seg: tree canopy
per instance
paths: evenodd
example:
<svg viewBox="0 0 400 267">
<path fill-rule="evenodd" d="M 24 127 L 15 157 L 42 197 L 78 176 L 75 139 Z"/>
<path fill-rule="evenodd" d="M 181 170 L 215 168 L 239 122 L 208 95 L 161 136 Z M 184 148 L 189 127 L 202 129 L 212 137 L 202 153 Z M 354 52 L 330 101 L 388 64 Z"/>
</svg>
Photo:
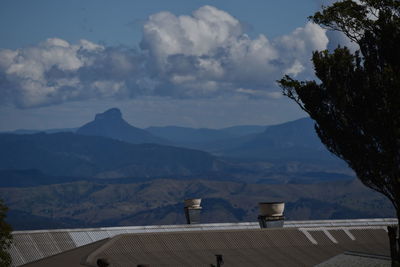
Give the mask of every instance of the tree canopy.
<svg viewBox="0 0 400 267">
<path fill-rule="evenodd" d="M 12 230 L 11 226 L 5 221 L 6 215 L 8 209 L 4 204 L 2 200 L 0 198 L 0 266 L 5 266 L 3 267 L 11 266 L 11 257 L 8 251 L 9 248 L 11 244 L 12 238 L 11 232 Z"/>
<path fill-rule="evenodd" d="M 315 127 L 319 137 L 331 152 L 346 161 L 365 185 L 385 195 L 391 200 L 400 218 L 400 46 L 400 2 L 392 0 L 361 0 L 356 2 L 348 0 L 335 3 L 310 17 L 312 21 L 328 29 L 340 31 L 359 46 L 359 50 L 353 54 L 347 47 L 338 47 L 333 52 L 325 51 L 317 51 L 313 53 L 312 59 L 318 81 L 299 81 L 287 76 L 279 81 L 285 95 L 297 102 L 316 122 Z"/>
<path fill-rule="evenodd" d="M 320 81 L 299 81 L 287 76 L 279 81 L 285 95 L 292 99 L 315 120 L 315 128 L 321 140 L 331 152 L 346 161 L 365 185 L 387 196 L 394 205 L 400 223 L 400 0 L 342 0 L 322 9 L 309 18 L 313 21 L 329 30 L 340 31 L 360 47 L 354 54 L 346 47 L 339 47 L 332 51 L 315 51 L 312 56 L 316 76 Z M 396 243 L 395 231 L 389 228 L 393 264 L 400 264 L 400 239 Z"/>
</svg>

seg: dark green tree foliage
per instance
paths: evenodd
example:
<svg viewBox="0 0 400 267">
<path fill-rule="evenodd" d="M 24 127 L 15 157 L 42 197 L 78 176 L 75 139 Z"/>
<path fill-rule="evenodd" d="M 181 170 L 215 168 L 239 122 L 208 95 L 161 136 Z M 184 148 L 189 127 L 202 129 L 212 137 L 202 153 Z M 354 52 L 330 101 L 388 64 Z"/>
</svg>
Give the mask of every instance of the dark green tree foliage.
<svg viewBox="0 0 400 267">
<path fill-rule="evenodd" d="M 286 76 L 279 82 L 285 95 L 297 102 L 315 121 L 315 127 L 319 137 L 331 152 L 346 161 L 365 185 L 387 196 L 393 204 L 397 212 L 397 217 L 400 218 L 400 17 L 400 0 L 361 0 L 357 3 L 350 0 L 335 3 L 310 17 L 312 21 L 330 30 L 337 30 L 342 32 L 353 41 L 359 45 L 359 51 L 353 54 L 345 47 L 339 47 L 333 52 L 326 51 L 314 52 L 312 58 L 316 75 L 320 81 L 299 81 Z"/>
<path fill-rule="evenodd" d="M 0 266 L 4 267 L 11 266 L 11 257 L 8 251 L 8 249 L 10 246 L 12 241 L 12 237 L 11 233 L 12 229 L 10 225 L 5 221 L 6 215 L 8 209 L 4 204 L 2 200 L 0 200 Z"/>
</svg>

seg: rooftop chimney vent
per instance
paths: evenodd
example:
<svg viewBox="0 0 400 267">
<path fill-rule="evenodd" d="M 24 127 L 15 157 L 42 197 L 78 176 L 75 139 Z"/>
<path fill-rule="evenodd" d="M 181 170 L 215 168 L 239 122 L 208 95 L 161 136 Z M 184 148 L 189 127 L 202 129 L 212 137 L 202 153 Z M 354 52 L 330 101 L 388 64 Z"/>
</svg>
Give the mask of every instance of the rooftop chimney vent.
<svg viewBox="0 0 400 267">
<path fill-rule="evenodd" d="M 285 204 L 284 202 L 263 202 L 259 203 L 259 209 L 260 213 L 258 217 L 258 220 L 261 228 L 279 228 L 283 227 L 284 223 L 284 215 L 283 215 Z"/>
<path fill-rule="evenodd" d="M 191 199 L 187 199 L 184 201 L 185 205 L 184 209 L 186 218 L 187 224 L 195 224 L 200 223 L 200 216 L 202 208 L 200 205 L 201 205 L 201 198 L 195 198 Z"/>
</svg>

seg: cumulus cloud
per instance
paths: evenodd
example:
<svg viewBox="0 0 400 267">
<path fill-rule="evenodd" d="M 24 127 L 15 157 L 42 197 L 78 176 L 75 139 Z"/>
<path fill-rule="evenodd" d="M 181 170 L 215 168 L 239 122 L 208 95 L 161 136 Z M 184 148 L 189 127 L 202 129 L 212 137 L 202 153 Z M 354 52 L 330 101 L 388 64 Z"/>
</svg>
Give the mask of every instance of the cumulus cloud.
<svg viewBox="0 0 400 267">
<path fill-rule="evenodd" d="M 325 30 L 314 24 L 308 23 L 303 27 L 297 28 L 292 33 L 271 40 L 262 34 L 255 38 L 251 38 L 246 34 L 245 29 L 238 20 L 226 12 L 211 6 L 203 6 L 189 15 L 177 16 L 168 12 L 161 12 L 150 16 L 143 26 L 143 35 L 140 52 L 124 47 L 107 47 L 83 40 L 73 45 L 64 40 L 56 38 L 49 39 L 35 46 L 14 50 L 0 50 L 0 95 L 3 102 L 11 102 L 22 108 L 50 105 L 69 101 L 100 98 L 132 98 L 142 95 L 151 95 L 181 98 L 215 97 L 226 94 L 262 98 L 276 98 L 280 95 L 275 81 L 287 73 L 299 77 L 312 77 L 310 57 L 312 51 L 326 49 L 328 40 Z"/>
<path fill-rule="evenodd" d="M 296 75 L 301 74 L 310 75 L 310 55 L 313 50 L 321 50 L 326 48 L 328 41 L 324 30 L 315 24 L 309 23 L 288 35 L 270 41 L 264 34 L 252 40 L 245 32 L 239 21 L 228 13 L 210 6 L 204 6 L 196 11 L 190 16 L 176 16 L 167 12 L 162 12 L 151 16 L 144 26 L 143 39 L 141 45 L 142 49 L 148 52 L 151 69 L 154 75 L 163 80 L 163 86 L 168 85 L 171 94 L 182 96 L 220 94 L 221 92 L 234 93 L 242 92 L 240 88 L 249 87 L 253 90 L 276 90 L 275 81 L 285 73 Z"/>
<path fill-rule="evenodd" d="M 118 96 L 125 93 L 129 77 L 135 74 L 136 59 L 130 56 L 129 51 L 113 48 L 106 48 L 83 39 L 76 44 L 71 44 L 64 40 L 56 38 L 51 38 L 33 47 L 14 50 L 0 50 L 0 91 L 3 102 L 13 102 L 16 106 L 24 108 L 49 105 L 68 101 L 98 97 Z"/>
</svg>

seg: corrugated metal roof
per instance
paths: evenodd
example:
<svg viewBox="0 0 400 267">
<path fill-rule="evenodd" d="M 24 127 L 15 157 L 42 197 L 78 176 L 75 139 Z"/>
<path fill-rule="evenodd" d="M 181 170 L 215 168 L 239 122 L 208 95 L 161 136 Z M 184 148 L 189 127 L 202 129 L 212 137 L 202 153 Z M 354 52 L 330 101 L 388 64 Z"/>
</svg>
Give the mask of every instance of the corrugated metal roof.
<svg viewBox="0 0 400 267">
<path fill-rule="evenodd" d="M 90 244 L 69 250 L 65 252 L 61 253 L 36 261 L 25 264 L 24 266 L 29 267 L 82 267 L 81 260 L 85 258 L 89 254 L 96 249 L 105 243 L 108 239 L 98 241 Z"/>
<path fill-rule="evenodd" d="M 22 257 L 22 253 L 18 251 L 18 250 L 14 244 L 12 244 L 10 249 L 9 251 L 12 258 L 12 263 L 15 267 L 16 266 L 22 265 L 26 263 L 25 261 Z"/>
<path fill-rule="evenodd" d="M 44 258 L 44 253 L 38 249 L 38 248 L 31 236 L 32 235 L 14 235 L 13 238 L 13 242 L 18 251 L 20 255 L 19 256 L 23 259 L 24 263 Z"/>
<path fill-rule="evenodd" d="M 75 244 L 75 247 L 83 246 L 88 244 L 93 243 L 93 241 L 90 237 L 87 232 L 81 231 L 74 232 L 72 231 L 70 232 L 69 233 L 70 237 L 71 237 Z"/>
<path fill-rule="evenodd" d="M 91 240 L 93 240 L 93 242 L 99 241 L 100 240 L 105 239 L 110 237 L 110 234 L 104 231 L 88 231 L 87 233 Z"/>
<path fill-rule="evenodd" d="M 71 237 L 71 236 L 70 232 L 66 232 L 60 231 L 58 232 L 49 232 L 49 233 L 52 237 L 52 238 L 57 245 L 60 250 L 65 251 L 72 249 L 76 247 L 76 244 Z M 23 233 L 18 233 L 22 235 L 26 234 L 28 235 L 32 233 L 27 232 L 25 233 L 21 232 Z M 19 234 L 14 234 L 17 235 Z"/>
<path fill-rule="evenodd" d="M 346 251 L 357 251 L 361 252 L 388 255 L 389 249 L 386 232 L 380 228 L 350 229 L 349 231 L 355 236 L 355 240 L 350 239 L 342 230 L 330 230 L 326 228 L 309 232 L 317 242 L 316 244 L 311 243 L 304 233 L 296 228 L 255 229 L 247 230 L 225 230 L 168 232 L 154 234 L 150 233 L 120 235 L 115 237 L 89 255 L 86 263 L 93 267 L 98 258 L 107 258 L 112 265 L 118 267 L 135 266 L 139 264 L 148 264 L 153 267 L 158 266 L 208 266 L 215 263 L 215 254 L 222 254 L 226 266 L 313 266 Z"/>
<path fill-rule="evenodd" d="M 59 253 L 63 252 L 62 251 L 58 246 L 57 244 L 51 236 L 50 233 L 35 233 L 30 235 L 32 239 L 36 245 L 38 249 L 38 251 L 40 251 L 44 257 L 46 257 Z"/>
<path fill-rule="evenodd" d="M 162 234 L 178 232 L 197 232 L 197 240 L 203 240 L 204 242 L 198 242 L 194 245 L 199 246 L 198 250 L 203 250 L 207 248 L 214 249 L 218 249 L 218 246 L 222 247 L 227 243 L 235 245 L 243 244 L 242 249 L 259 249 L 262 244 L 252 243 L 239 234 L 233 236 L 220 233 L 216 234 L 222 241 L 205 242 L 207 241 L 201 232 L 213 231 L 236 230 L 245 230 L 258 229 L 260 225 L 256 222 L 247 222 L 243 223 L 224 223 L 188 225 L 135 226 L 125 227 L 115 227 L 80 229 L 45 230 L 25 231 L 13 231 L 14 243 L 10 250 L 13 261 L 13 266 L 18 266 L 79 247 L 104 239 L 113 237 L 120 234 L 132 233 L 141 234 L 147 234 L 158 233 Z M 314 236 L 314 231 L 322 231 L 323 239 L 333 242 L 326 234 L 323 229 L 329 228 L 329 232 L 335 240 L 338 238 L 333 230 L 339 230 L 346 238 L 352 240 L 348 235 L 358 238 L 362 238 L 356 229 L 383 229 L 388 225 L 397 223 L 397 219 L 362 219 L 360 220 L 332 220 L 310 221 L 286 221 L 284 228 L 298 228 L 302 239 L 303 245 L 314 245 L 311 240 L 319 238 L 320 234 Z M 283 237 L 270 239 L 269 244 L 279 245 L 279 239 L 286 240 L 296 243 L 299 239 L 286 236 L 286 233 L 282 233 Z M 187 240 L 187 237 L 182 236 L 180 242 L 182 248 L 193 245 L 191 239 Z M 168 248 L 177 244 L 174 240 L 165 239 L 163 244 L 163 248 Z M 185 260 L 171 254 L 178 261 L 184 262 Z M 203 257 L 203 251 L 199 255 L 195 254 L 194 257 Z"/>
<path fill-rule="evenodd" d="M 375 255 L 359 253 L 345 252 L 315 266 L 316 267 L 334 267 L 341 266 L 364 267 L 374 267 L 378 266 L 383 267 L 391 267 L 391 261 L 390 257 L 387 257 L 379 255 Z"/>
</svg>

